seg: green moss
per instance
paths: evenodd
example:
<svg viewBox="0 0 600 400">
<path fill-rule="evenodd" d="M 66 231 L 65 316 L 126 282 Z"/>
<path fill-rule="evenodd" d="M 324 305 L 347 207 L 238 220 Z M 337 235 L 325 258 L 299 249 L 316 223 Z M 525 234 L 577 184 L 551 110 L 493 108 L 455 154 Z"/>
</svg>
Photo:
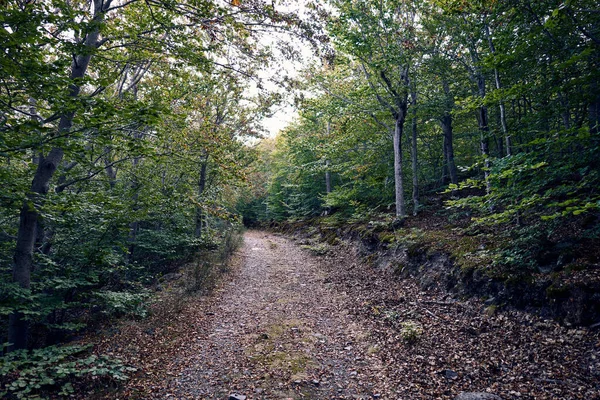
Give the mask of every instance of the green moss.
<svg viewBox="0 0 600 400">
<path fill-rule="evenodd" d="M 283 370 L 292 374 L 296 374 L 305 371 L 311 360 L 307 355 L 297 352 L 274 352 L 268 354 L 265 359 L 267 365 L 274 370 Z"/>
<path fill-rule="evenodd" d="M 397 240 L 396 236 L 393 232 L 385 231 L 384 232 L 380 232 L 378 235 L 379 240 L 381 243 L 390 244 L 395 243 Z"/>
<path fill-rule="evenodd" d="M 484 313 L 488 316 L 490 317 L 495 315 L 497 311 L 498 307 L 495 305 L 490 305 L 484 309 Z"/>
<path fill-rule="evenodd" d="M 328 244 L 333 246 L 338 244 L 342 241 L 338 238 L 336 230 L 333 230 L 329 229 L 322 233 L 322 240 L 323 240 Z"/>
<path fill-rule="evenodd" d="M 328 244 L 326 243 L 319 243 L 313 246 L 309 245 L 301 245 L 300 247 L 304 249 L 309 250 L 315 254 L 316 255 L 324 255 L 328 253 L 330 249 Z"/>
</svg>

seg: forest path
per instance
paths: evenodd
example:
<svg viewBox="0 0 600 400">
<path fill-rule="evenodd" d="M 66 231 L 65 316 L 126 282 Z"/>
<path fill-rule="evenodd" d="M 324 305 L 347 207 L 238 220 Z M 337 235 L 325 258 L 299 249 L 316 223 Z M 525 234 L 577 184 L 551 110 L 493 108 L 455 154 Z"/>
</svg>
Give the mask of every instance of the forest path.
<svg viewBox="0 0 600 400">
<path fill-rule="evenodd" d="M 492 392 L 507 400 L 600 399 L 600 331 L 564 326 L 527 312 L 491 307 L 476 299 L 460 300 L 443 290 L 432 287 L 424 291 L 415 278 L 401 279 L 393 266 L 370 263 L 357 252 L 356 243 L 338 241 L 337 246 L 327 246 L 308 236 L 292 240 L 266 232 L 250 231 L 245 234 L 245 244 L 233 257 L 230 274 L 225 274 L 212 294 L 173 298 L 181 300 L 160 302 L 149 320 L 125 322 L 111 331 L 102 341 L 98 351 L 119 356 L 139 369 L 116 398 L 113 392 L 103 399 L 299 399 L 436 399 L 453 400 L 461 392 Z M 306 244 L 326 255 L 317 257 L 299 245 Z M 83 392 L 79 398 L 92 399 Z"/>
<path fill-rule="evenodd" d="M 239 394 L 249 399 L 352 398 L 368 398 L 379 397 L 379 388 L 375 382 L 382 363 L 369 345 L 365 328 L 350 317 L 345 305 L 348 299 L 346 294 L 335 289 L 318 263 L 318 259 L 283 237 L 259 231 L 248 231 L 245 236 L 245 243 L 242 249 L 242 266 L 232 281 L 221 287 L 221 297 L 211 310 L 214 315 L 211 325 L 191 345 L 192 360 L 185 360 L 186 366 L 159 397 L 164 398 L 187 398 L 227 399 L 231 394 Z"/>
</svg>

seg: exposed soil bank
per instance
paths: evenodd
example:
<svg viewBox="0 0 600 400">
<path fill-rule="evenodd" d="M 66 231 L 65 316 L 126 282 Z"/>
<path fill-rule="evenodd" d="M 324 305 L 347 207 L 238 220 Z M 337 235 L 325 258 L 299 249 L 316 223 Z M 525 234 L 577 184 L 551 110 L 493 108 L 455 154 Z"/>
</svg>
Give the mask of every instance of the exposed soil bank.
<svg viewBox="0 0 600 400">
<path fill-rule="evenodd" d="M 344 228 L 337 228 L 308 223 L 286 223 L 281 225 L 274 225 L 269 228 L 303 239 L 305 243 L 316 245 L 323 242 L 324 246 L 335 244 L 340 240 L 348 241 L 355 246 L 364 260 L 379 269 L 389 269 L 400 278 L 412 277 L 416 279 L 422 289 L 436 288 L 445 290 L 461 297 L 478 297 L 485 301 L 487 306 L 509 306 L 528 311 L 545 318 L 553 318 L 568 326 L 590 326 L 600 328 L 600 285 L 600 269 L 587 268 L 581 271 L 574 269 L 567 269 L 561 272 L 542 272 L 525 276 L 500 276 L 488 272 L 485 257 L 477 258 L 488 252 L 482 244 L 477 250 L 461 249 L 461 260 L 445 248 L 443 242 L 454 238 L 441 237 L 439 242 L 433 243 L 431 238 L 426 239 L 411 237 L 399 243 L 395 240 L 394 234 L 377 226 L 348 226 Z M 474 247 L 471 238 L 466 238 L 470 241 L 469 246 Z M 457 241 L 465 239 L 456 236 Z"/>
</svg>

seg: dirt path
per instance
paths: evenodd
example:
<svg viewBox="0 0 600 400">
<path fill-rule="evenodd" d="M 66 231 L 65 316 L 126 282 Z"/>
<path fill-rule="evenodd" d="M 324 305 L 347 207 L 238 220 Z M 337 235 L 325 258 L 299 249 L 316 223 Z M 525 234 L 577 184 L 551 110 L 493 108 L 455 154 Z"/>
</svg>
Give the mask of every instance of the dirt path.
<svg viewBox="0 0 600 400">
<path fill-rule="evenodd" d="M 490 308 L 477 298 L 464 301 L 436 289 L 423 291 L 414 279 L 400 279 L 392 269 L 370 264 L 357 254 L 355 245 L 340 241 L 334 248 L 321 244 L 315 236 L 294 241 L 265 232 L 249 231 L 233 272 L 212 295 L 187 298 L 177 312 L 169 307 L 149 321 L 141 321 L 120 327 L 117 335 L 107 337 L 101 350 L 121 356 L 140 370 L 118 397 L 141 399 L 228 399 L 236 393 L 239 399 L 455 399 L 460 392 L 492 392 L 505 400 L 528 399 L 600 399 L 600 331 L 566 327 L 526 312 Z M 318 257 L 302 247 L 303 243 L 327 254 Z"/>
<path fill-rule="evenodd" d="M 161 396 L 179 398 L 209 398 L 222 399 L 235 392 L 251 398 L 283 399 L 288 398 L 378 398 L 380 389 L 372 381 L 381 368 L 379 359 L 370 350 L 365 329 L 353 321 L 344 307 L 348 299 L 341 293 L 332 288 L 316 259 L 286 239 L 262 232 L 250 231 L 245 236 L 243 268 L 231 283 L 225 285 L 221 300 L 212 311 L 215 315 L 212 325 L 199 340 L 192 342 L 196 355 L 191 362 L 191 367 L 184 369 Z"/>
</svg>

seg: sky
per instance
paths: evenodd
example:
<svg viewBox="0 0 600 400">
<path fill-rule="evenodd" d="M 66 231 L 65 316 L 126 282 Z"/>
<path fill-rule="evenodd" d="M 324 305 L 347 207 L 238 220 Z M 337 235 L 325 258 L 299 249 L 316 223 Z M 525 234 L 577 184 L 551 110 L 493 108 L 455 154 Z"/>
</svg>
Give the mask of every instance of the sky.
<svg viewBox="0 0 600 400">
<path fill-rule="evenodd" d="M 271 33 L 264 33 L 261 39 L 262 45 L 272 45 L 278 40 L 292 40 L 293 47 L 300 53 L 301 57 L 299 60 L 291 60 L 284 57 L 280 54 L 276 55 L 278 61 L 270 65 L 270 67 L 262 71 L 261 77 L 265 79 L 265 89 L 282 92 L 282 89 L 269 80 L 269 77 L 280 77 L 285 74 L 292 78 L 297 78 L 304 67 L 315 61 L 315 56 L 309 45 L 296 38 L 292 39 L 288 35 Z M 271 117 L 263 119 L 263 125 L 267 132 L 268 137 L 274 137 L 283 129 L 293 121 L 298 115 L 297 111 L 293 105 L 293 98 L 291 93 L 283 93 L 285 98 L 284 102 L 277 107 L 275 112 Z M 300 15 L 305 14 L 305 9 L 304 2 L 300 0 L 290 1 L 276 6 L 279 10 L 300 12 Z"/>
<path fill-rule="evenodd" d="M 284 129 L 287 126 L 298 116 L 297 110 L 293 106 L 289 104 L 283 104 L 275 113 L 272 117 L 263 119 L 263 125 L 267 131 L 267 136 L 272 138 L 276 136 L 280 130 Z"/>
</svg>

